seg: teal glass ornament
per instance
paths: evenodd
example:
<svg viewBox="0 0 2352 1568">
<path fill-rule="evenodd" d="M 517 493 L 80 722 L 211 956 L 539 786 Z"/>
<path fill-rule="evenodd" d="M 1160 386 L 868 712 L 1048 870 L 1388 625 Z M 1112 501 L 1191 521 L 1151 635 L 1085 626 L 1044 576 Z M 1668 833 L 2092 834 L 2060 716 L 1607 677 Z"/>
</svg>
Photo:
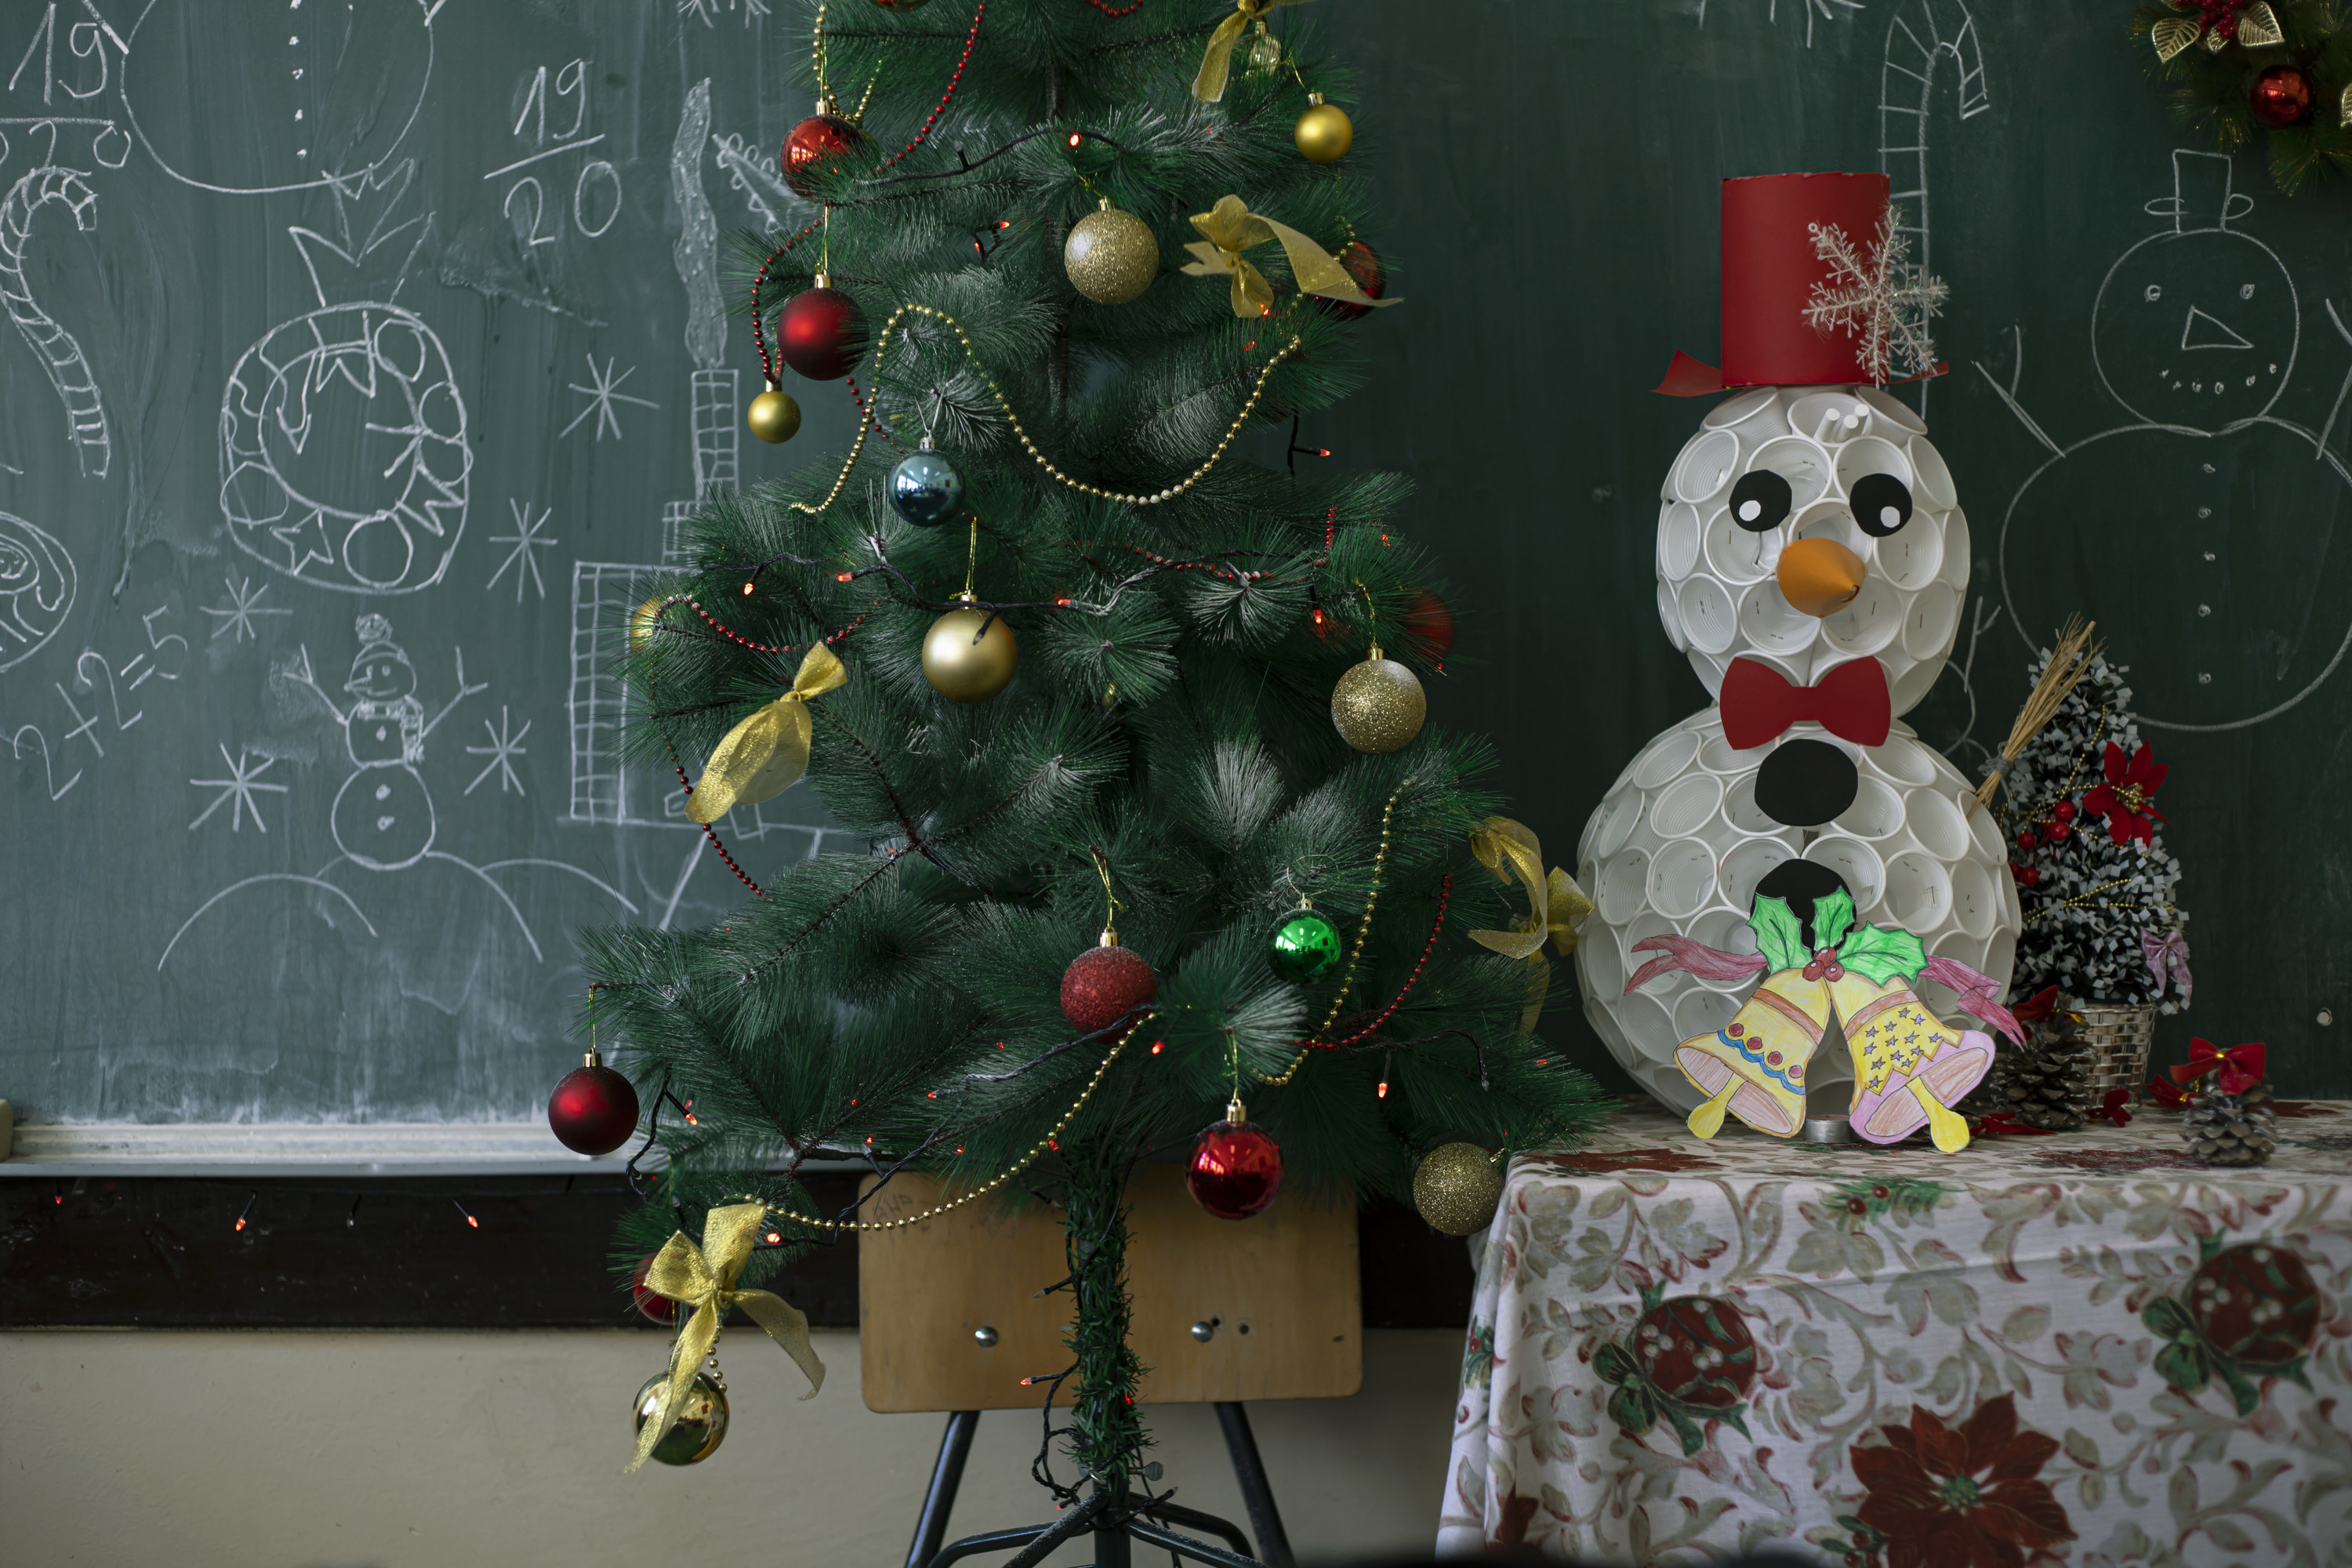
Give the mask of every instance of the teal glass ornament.
<svg viewBox="0 0 2352 1568">
<path fill-rule="evenodd" d="M 951 520 L 962 509 L 964 489 L 961 479 L 948 458 L 926 443 L 899 461 L 892 470 L 888 483 L 888 497 L 895 510 L 908 522 L 920 527 L 937 527 Z"/>
<path fill-rule="evenodd" d="M 1271 932 L 1268 942 L 1268 963 L 1277 976 L 1287 983 L 1303 983 L 1316 980 L 1329 973 L 1341 958 L 1341 940 L 1339 931 L 1329 921 L 1307 906 L 1286 915 Z"/>
</svg>

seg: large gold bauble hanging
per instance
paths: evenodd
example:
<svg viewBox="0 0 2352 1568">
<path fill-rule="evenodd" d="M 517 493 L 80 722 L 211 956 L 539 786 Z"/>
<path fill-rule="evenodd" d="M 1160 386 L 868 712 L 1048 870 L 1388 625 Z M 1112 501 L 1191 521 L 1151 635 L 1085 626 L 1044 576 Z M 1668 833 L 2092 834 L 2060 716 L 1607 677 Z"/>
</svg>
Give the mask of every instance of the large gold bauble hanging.
<svg viewBox="0 0 2352 1568">
<path fill-rule="evenodd" d="M 1444 1235 L 1461 1237 L 1486 1229 L 1494 1216 L 1503 1191 L 1504 1177 L 1497 1163 L 1484 1150 L 1468 1142 L 1449 1142 L 1432 1151 L 1417 1166 L 1412 1184 L 1414 1205 L 1426 1222 Z"/>
<path fill-rule="evenodd" d="M 1082 295 L 1096 302 L 1113 305 L 1127 303 L 1145 292 L 1158 276 L 1160 255 L 1156 238 L 1149 226 L 1135 215 L 1115 208 L 1106 197 L 1097 211 L 1082 216 L 1072 227 L 1065 245 L 1065 266 L 1071 283 Z"/>
<path fill-rule="evenodd" d="M 1408 668 L 1384 657 L 1375 645 L 1365 660 L 1346 670 L 1336 684 L 1331 700 L 1331 715 L 1337 731 L 1353 749 L 1369 753 L 1387 753 L 1402 749 L 1419 734 L 1426 717 L 1426 699 L 1420 682 Z"/>
<path fill-rule="evenodd" d="M 1326 163 L 1336 162 L 1349 151 L 1352 142 L 1352 124 L 1346 113 L 1338 107 L 1324 101 L 1321 93 L 1308 94 L 1309 107 L 1295 124 L 1294 140 L 1299 151 L 1310 163 Z"/>
<path fill-rule="evenodd" d="M 659 621 L 664 606 L 663 596 L 656 595 L 641 603 L 631 614 L 628 625 L 627 639 L 630 653 L 642 653 L 649 644 Z"/>
<path fill-rule="evenodd" d="M 1004 620 L 971 606 L 950 611 L 934 622 L 924 640 L 921 658 L 925 675 L 937 690 L 952 700 L 971 704 L 985 702 L 1000 693 L 1013 677 L 1017 664 L 1017 644 Z"/>
<path fill-rule="evenodd" d="M 780 444 L 792 438 L 800 427 L 802 417 L 800 407 L 794 399 L 772 382 L 766 389 L 752 399 L 747 412 L 747 425 L 757 438 L 768 444 Z"/>
<path fill-rule="evenodd" d="M 697 1463 L 713 1454 L 723 1439 L 730 1415 L 724 1385 L 705 1370 L 698 1373 L 680 1399 L 677 1421 L 653 1449 L 651 1457 L 659 1462 L 678 1467 Z M 634 1409 L 634 1426 L 640 1430 L 656 1414 L 657 1397 L 669 1380 L 664 1373 L 647 1380 L 638 1392 Z"/>
</svg>

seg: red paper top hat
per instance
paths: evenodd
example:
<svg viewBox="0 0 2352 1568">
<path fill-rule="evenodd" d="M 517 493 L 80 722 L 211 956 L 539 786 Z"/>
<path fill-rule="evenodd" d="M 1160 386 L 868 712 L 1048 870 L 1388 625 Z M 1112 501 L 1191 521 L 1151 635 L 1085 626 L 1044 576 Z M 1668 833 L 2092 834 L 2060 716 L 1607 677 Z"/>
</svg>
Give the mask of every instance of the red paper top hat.
<svg viewBox="0 0 2352 1568">
<path fill-rule="evenodd" d="M 1723 364 L 1719 370 L 1678 352 L 1657 392 L 1678 396 L 1704 395 L 1742 386 L 1869 383 L 1859 333 L 1818 329 L 1806 317 L 1816 287 L 1830 282 L 1833 268 L 1816 251 L 1813 229 L 1836 227 L 1857 247 L 1868 247 L 1878 235 L 1891 199 L 1885 174 L 1821 172 L 1725 179 L 1721 187 L 1721 328 Z"/>
</svg>

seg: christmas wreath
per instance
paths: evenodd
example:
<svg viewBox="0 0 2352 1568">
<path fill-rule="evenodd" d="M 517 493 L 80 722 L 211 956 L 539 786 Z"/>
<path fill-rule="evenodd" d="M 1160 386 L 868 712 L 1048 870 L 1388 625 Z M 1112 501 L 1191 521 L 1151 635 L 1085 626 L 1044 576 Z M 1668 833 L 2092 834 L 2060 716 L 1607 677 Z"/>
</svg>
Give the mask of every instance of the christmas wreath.
<svg viewBox="0 0 2352 1568">
<path fill-rule="evenodd" d="M 2171 83 L 2179 118 L 2210 137 L 2221 153 L 2231 153 L 2265 134 L 2267 158 L 2274 182 L 2290 195 L 2315 174 L 2352 171 L 2352 22 L 2340 16 L 2334 0 L 2156 0 L 2138 5 L 2130 31 L 2153 52 L 2152 73 Z"/>
</svg>

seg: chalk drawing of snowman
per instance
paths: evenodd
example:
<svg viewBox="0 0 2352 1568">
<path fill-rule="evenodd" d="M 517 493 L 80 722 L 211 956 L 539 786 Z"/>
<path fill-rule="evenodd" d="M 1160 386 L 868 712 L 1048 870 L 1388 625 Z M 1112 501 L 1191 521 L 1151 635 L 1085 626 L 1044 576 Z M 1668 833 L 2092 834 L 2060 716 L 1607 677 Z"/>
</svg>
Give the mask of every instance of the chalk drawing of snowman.
<svg viewBox="0 0 2352 1568">
<path fill-rule="evenodd" d="M 429 721 L 415 692 L 418 679 L 405 651 L 392 640 L 392 627 L 383 616 L 359 616 L 354 629 L 362 644 L 343 689 L 354 700 L 346 713 L 309 676 L 306 647 L 303 678 L 343 726 L 348 752 L 357 771 L 341 785 L 331 808 L 331 825 L 337 845 L 352 862 L 373 870 L 396 870 L 414 864 L 431 851 L 437 826 L 431 795 L 417 770 L 425 738 L 466 698 L 488 688 L 466 684 L 459 653 L 457 694 Z"/>
<path fill-rule="evenodd" d="M 2099 383 L 2135 421 L 2061 445 L 2019 400 L 2015 373 L 2006 387 L 1980 363 L 1977 368 L 2049 456 L 2011 498 L 1999 538 L 2005 608 L 2029 649 L 2043 646 L 2069 613 L 2087 613 L 2128 657 L 2147 727 L 2213 732 L 2253 726 L 2300 703 L 2336 671 L 2352 641 L 2352 474 L 2329 445 L 2352 374 L 2318 431 L 2274 414 L 2299 353 L 2301 312 L 2294 280 L 2275 252 L 2237 226 L 2253 208 L 2252 197 L 2233 192 L 2228 157 L 2184 150 L 2173 153 L 2174 194 L 2146 205 L 2168 225 L 2127 249 L 2105 274 L 2094 304 L 2091 345 Z M 2332 325 L 2352 345 L 2333 301 L 2324 305 Z"/>
</svg>

